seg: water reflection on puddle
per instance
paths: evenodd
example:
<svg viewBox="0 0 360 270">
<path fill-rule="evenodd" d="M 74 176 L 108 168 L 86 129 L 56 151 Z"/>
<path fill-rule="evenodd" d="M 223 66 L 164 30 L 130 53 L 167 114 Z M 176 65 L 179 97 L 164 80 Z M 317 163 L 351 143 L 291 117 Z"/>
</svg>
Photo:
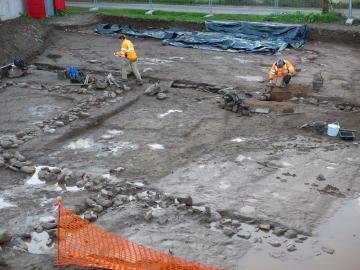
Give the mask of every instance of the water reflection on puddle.
<svg viewBox="0 0 360 270">
<path fill-rule="evenodd" d="M 49 239 L 49 237 L 48 233 L 44 231 L 45 232 L 39 233 L 33 232 L 31 235 L 31 240 L 28 242 L 26 244 L 28 248 L 29 253 L 36 254 L 51 254 L 53 251 L 53 245 L 52 243 L 49 247 L 47 244 Z"/>
<path fill-rule="evenodd" d="M 269 245 L 265 239 L 262 245 L 257 244 L 257 246 L 248 252 L 248 254 L 239 261 L 239 269 L 260 270 L 267 269 L 286 270 L 290 269 L 295 270 L 358 270 L 360 263 L 360 198 L 346 202 L 344 205 L 329 221 L 320 226 L 313 236 L 301 244 L 296 244 L 298 250 L 290 253 L 286 249 L 286 244 L 282 242 L 282 246 L 278 248 L 274 248 Z M 334 249 L 335 253 L 332 255 L 325 253 L 322 249 L 323 246 Z M 281 242 L 287 239 L 277 238 Z"/>
<path fill-rule="evenodd" d="M 8 202 L 6 202 L 4 198 L 0 197 L 0 209 L 8 208 L 13 207 L 17 207 L 17 206 Z"/>
</svg>

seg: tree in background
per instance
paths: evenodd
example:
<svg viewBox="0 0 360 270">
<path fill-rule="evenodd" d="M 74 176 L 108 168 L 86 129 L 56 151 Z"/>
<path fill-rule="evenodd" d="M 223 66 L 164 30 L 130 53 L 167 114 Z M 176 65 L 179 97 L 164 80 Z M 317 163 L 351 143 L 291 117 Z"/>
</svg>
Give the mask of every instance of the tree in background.
<svg viewBox="0 0 360 270">
<path fill-rule="evenodd" d="M 329 0 L 323 0 L 322 13 L 328 13 L 329 11 Z"/>
</svg>

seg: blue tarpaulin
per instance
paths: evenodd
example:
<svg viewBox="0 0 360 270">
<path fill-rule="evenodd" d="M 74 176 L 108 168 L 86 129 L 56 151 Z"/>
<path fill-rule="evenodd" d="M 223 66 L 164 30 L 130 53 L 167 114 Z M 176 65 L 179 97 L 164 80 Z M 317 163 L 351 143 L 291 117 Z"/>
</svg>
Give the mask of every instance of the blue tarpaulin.
<svg viewBox="0 0 360 270">
<path fill-rule="evenodd" d="M 161 39 L 163 45 L 171 45 L 179 47 L 183 47 L 222 51 L 239 52 L 249 52 L 269 54 L 283 50 L 289 46 L 296 48 L 301 47 L 304 43 L 307 30 L 307 25 L 283 24 L 278 24 L 251 22 L 233 21 L 205 21 L 205 31 L 186 31 L 179 29 L 156 29 L 152 28 L 140 30 L 133 29 L 130 25 L 121 25 L 101 24 L 96 27 L 96 32 L 101 33 L 121 33 L 132 36 L 157 38 L 155 39 Z"/>
</svg>

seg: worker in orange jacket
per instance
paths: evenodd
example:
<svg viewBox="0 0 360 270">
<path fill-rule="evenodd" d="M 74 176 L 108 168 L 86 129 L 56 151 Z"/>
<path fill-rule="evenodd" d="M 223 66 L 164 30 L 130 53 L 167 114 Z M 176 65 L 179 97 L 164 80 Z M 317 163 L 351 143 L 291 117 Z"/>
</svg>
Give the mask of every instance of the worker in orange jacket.
<svg viewBox="0 0 360 270">
<path fill-rule="evenodd" d="M 126 39 L 125 35 L 120 35 L 119 38 L 121 41 L 121 50 L 117 52 L 114 53 L 114 55 L 122 58 L 121 64 L 122 66 L 122 78 L 123 80 L 127 80 L 127 66 L 129 66 L 130 65 L 133 72 L 137 80 L 138 84 L 142 84 L 142 79 L 137 66 L 137 55 L 132 42 L 130 40 Z"/>
<path fill-rule="evenodd" d="M 286 87 L 289 83 L 291 79 L 296 73 L 294 68 L 292 64 L 287 60 L 282 59 L 278 59 L 275 63 L 273 63 L 272 67 L 269 73 L 269 80 L 270 84 L 273 84 L 273 80 L 275 79 L 275 85 L 279 87 Z"/>
</svg>

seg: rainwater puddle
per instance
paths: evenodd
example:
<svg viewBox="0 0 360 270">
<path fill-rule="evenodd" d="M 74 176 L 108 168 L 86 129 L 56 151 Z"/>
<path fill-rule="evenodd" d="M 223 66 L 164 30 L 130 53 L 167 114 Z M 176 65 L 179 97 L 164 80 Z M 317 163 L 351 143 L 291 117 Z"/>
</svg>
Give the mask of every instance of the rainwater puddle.
<svg viewBox="0 0 360 270">
<path fill-rule="evenodd" d="M 231 140 L 231 142 L 235 142 L 238 143 L 243 142 L 246 140 L 244 138 L 238 137 L 239 138 L 235 138 Z"/>
<path fill-rule="evenodd" d="M 61 185 L 57 184 L 55 188 L 56 191 L 67 192 L 78 192 L 84 190 L 84 186 L 83 188 L 80 188 L 76 186 L 71 186 Z"/>
<path fill-rule="evenodd" d="M 43 117 L 54 111 L 59 111 L 62 109 L 59 107 L 54 107 L 50 105 L 39 105 L 41 106 L 31 107 L 28 109 L 30 113 L 30 114 L 34 115 L 38 117 Z"/>
<path fill-rule="evenodd" d="M 250 161 L 254 160 L 250 157 L 249 157 L 242 155 L 238 155 L 238 157 L 236 159 L 237 162 Z"/>
<path fill-rule="evenodd" d="M 15 205 L 5 201 L 3 197 L 2 199 L 0 196 L 0 209 L 8 208 L 13 207 L 18 207 Z"/>
<path fill-rule="evenodd" d="M 168 111 L 167 112 L 162 114 L 158 114 L 158 117 L 161 118 L 162 118 L 170 114 L 178 112 L 176 113 L 182 113 L 182 111 L 180 110 L 170 110 Z"/>
<path fill-rule="evenodd" d="M 48 233 L 44 231 L 45 232 L 39 233 L 34 232 L 31 234 L 31 238 L 30 242 L 26 243 L 29 253 L 36 254 L 51 254 L 53 251 L 53 245 L 49 247 L 48 248 L 47 244 L 49 237 Z"/>
<path fill-rule="evenodd" d="M 174 57 L 169 57 L 170 60 L 183 60 L 184 58 L 185 57 L 177 56 L 172 56 Z"/>
<path fill-rule="evenodd" d="M 231 187 L 232 186 L 228 183 L 221 181 L 219 185 L 219 188 L 223 190 L 225 190 Z"/>
<path fill-rule="evenodd" d="M 45 181 L 41 181 L 38 176 L 38 174 L 41 170 L 41 169 L 46 167 L 50 169 L 54 169 L 56 167 L 42 166 L 37 166 L 35 167 L 36 171 L 35 172 L 29 179 L 26 183 L 28 185 L 39 185 L 47 183 Z"/>
<path fill-rule="evenodd" d="M 263 77 L 261 76 L 245 76 L 237 75 L 236 78 L 246 81 L 251 82 L 263 82 L 265 81 Z"/>
<path fill-rule="evenodd" d="M 281 242 L 282 246 L 278 248 L 274 248 L 269 245 L 266 238 L 260 246 L 258 243 L 256 249 L 251 249 L 239 262 L 239 269 L 260 270 L 267 269 L 286 270 L 290 269 L 295 270 L 337 270 L 341 269 L 352 270 L 358 270 L 360 263 L 360 198 L 346 202 L 336 213 L 332 218 L 318 228 L 313 237 L 309 238 L 302 244 L 295 243 L 298 250 L 291 252 L 286 251 L 286 242 L 290 241 L 282 238 L 275 238 Z M 326 253 L 322 249 L 323 246 L 334 249 L 335 253 L 331 255 Z"/>
<path fill-rule="evenodd" d="M 140 58 L 138 59 L 144 63 L 144 64 L 157 65 L 162 64 L 166 64 L 173 63 L 173 61 L 164 59 L 154 58 Z"/>
<path fill-rule="evenodd" d="M 153 144 L 148 144 L 149 148 L 152 150 L 162 150 L 166 148 L 164 146 L 160 144 L 155 143 Z"/>
<path fill-rule="evenodd" d="M 240 58 L 234 58 L 232 59 L 242 64 L 244 64 L 254 62 L 254 61 L 242 59 Z"/>
<path fill-rule="evenodd" d="M 122 135 L 125 133 L 121 130 L 111 129 L 113 130 L 107 130 L 106 132 L 111 135 L 116 135 L 114 136 L 118 135 Z"/>
<path fill-rule="evenodd" d="M 80 138 L 82 139 L 79 139 L 70 143 L 66 148 L 74 150 L 83 149 L 88 149 L 95 145 L 92 139 L 86 139 Z"/>
<path fill-rule="evenodd" d="M 138 145 L 130 142 L 118 142 L 120 143 L 116 143 L 110 146 L 109 149 L 111 153 L 117 153 L 126 150 L 134 150 L 138 149 Z"/>
</svg>

